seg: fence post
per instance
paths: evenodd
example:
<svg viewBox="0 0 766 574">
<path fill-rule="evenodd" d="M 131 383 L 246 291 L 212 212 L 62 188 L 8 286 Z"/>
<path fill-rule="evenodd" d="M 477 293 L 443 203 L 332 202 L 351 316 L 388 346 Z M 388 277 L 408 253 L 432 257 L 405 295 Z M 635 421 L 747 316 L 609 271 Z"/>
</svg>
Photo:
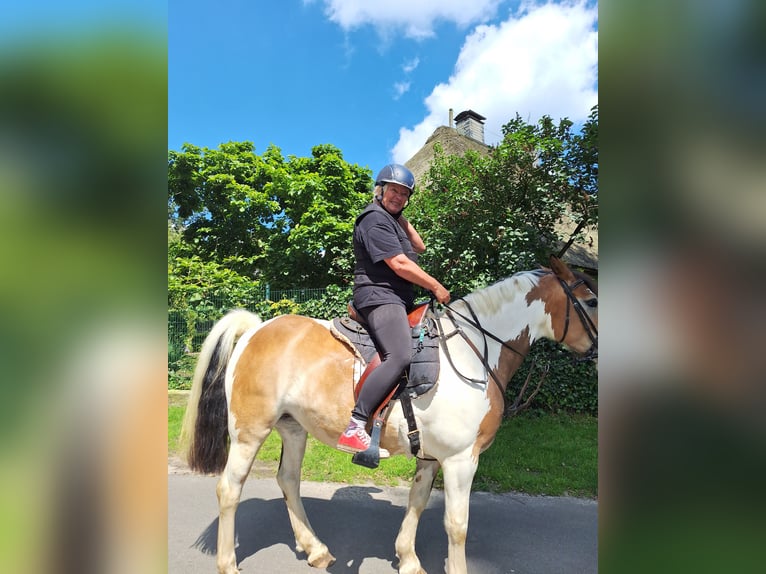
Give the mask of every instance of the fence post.
<svg viewBox="0 0 766 574">
<path fill-rule="evenodd" d="M 265 286 L 265 300 L 270 300 L 270 285 L 268 282 Z"/>
</svg>

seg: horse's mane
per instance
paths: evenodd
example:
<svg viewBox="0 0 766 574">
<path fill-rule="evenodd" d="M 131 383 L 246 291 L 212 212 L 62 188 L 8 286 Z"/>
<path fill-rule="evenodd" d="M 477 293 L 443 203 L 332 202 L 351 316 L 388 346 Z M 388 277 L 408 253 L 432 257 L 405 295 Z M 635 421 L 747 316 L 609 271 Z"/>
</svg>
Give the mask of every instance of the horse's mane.
<svg viewBox="0 0 766 574">
<path fill-rule="evenodd" d="M 588 288 L 595 294 L 598 295 L 598 286 L 594 278 L 583 272 L 571 269 L 570 269 L 575 278 L 583 281 Z M 523 271 L 516 274 L 513 277 L 527 273 L 537 275 L 538 278 L 553 272 L 550 268 L 542 267 L 540 269 L 529 271 Z"/>
<path fill-rule="evenodd" d="M 530 290 L 539 284 L 540 279 L 552 273 L 551 269 L 546 267 L 542 267 L 537 269 L 520 271 L 510 276 L 500 279 L 485 287 L 466 295 L 479 304 L 494 307 L 495 296 L 498 291 L 502 293 L 506 289 L 510 289 L 515 286 L 527 284 L 528 290 Z M 597 284 L 593 278 L 583 272 L 572 270 L 573 275 L 578 279 L 583 281 L 586 285 L 594 294 L 598 295 L 598 289 Z"/>
<path fill-rule="evenodd" d="M 529 291 L 537 285 L 542 277 L 550 273 L 548 269 L 531 270 L 521 271 L 507 277 L 500 279 L 485 287 L 477 290 L 460 299 L 468 298 L 480 308 L 490 311 L 496 308 L 499 300 L 508 299 L 503 295 L 518 291 L 521 285 L 524 291 Z"/>
</svg>

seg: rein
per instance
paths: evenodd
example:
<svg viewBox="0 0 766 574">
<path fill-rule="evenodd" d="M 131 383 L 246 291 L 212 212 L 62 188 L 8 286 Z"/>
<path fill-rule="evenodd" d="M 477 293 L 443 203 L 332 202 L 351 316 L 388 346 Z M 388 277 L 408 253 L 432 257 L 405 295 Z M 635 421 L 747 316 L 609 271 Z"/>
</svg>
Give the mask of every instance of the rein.
<svg viewBox="0 0 766 574">
<path fill-rule="evenodd" d="M 471 316 L 467 316 L 448 304 L 443 305 L 446 310 L 446 315 L 452 322 L 455 329 L 452 333 L 444 334 L 440 321 L 436 321 L 440 339 L 444 343 L 443 348 L 453 371 L 464 380 L 475 384 L 484 385 L 488 381 L 471 378 L 460 373 L 453 361 L 445 340 L 459 334 L 469 347 L 476 355 L 500 391 L 505 404 L 505 391 L 501 382 L 490 366 L 488 360 L 488 348 L 487 337 L 491 338 L 502 346 L 525 360 L 526 355 L 522 353 L 483 327 L 470 304 L 466 299 L 462 297 L 458 299 L 464 302 Z M 570 307 L 574 308 L 591 342 L 591 346 L 585 355 L 575 360 L 580 361 L 595 360 L 598 356 L 597 328 L 583 308 L 581 303 L 574 295 L 573 290 L 585 283 L 585 279 L 579 279 L 570 287 L 563 279 L 557 278 L 567 297 L 567 304 L 564 331 L 558 343 L 562 343 L 565 338 L 569 328 L 570 316 Z M 479 350 L 455 320 L 455 316 L 459 317 L 482 334 L 483 344 L 483 351 Z"/>
<path fill-rule="evenodd" d="M 524 359 L 526 356 L 481 326 L 478 318 L 467 300 L 460 298 L 465 304 L 471 314 L 470 318 L 456 310 L 448 304 L 444 305 L 447 317 L 451 320 L 455 329 L 451 334 L 442 333 L 441 324 L 437 320 L 437 326 L 441 340 L 445 342 L 443 346 L 446 355 L 454 372 L 463 379 L 475 384 L 485 385 L 486 381 L 468 377 L 460 373 L 453 361 L 445 341 L 458 333 L 469 347 L 478 357 L 500 391 L 505 407 L 505 391 L 501 382 L 490 366 L 488 360 L 488 349 L 487 336 Z M 470 325 L 482 333 L 484 352 L 480 352 L 461 327 L 455 322 L 454 314 L 463 319 Z"/>
</svg>

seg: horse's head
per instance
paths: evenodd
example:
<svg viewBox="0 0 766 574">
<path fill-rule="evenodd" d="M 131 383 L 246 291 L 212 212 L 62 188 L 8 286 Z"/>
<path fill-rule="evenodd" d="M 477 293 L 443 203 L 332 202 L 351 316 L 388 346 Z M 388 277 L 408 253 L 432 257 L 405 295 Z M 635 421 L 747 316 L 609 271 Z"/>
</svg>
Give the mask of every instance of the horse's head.
<svg viewBox="0 0 766 574">
<path fill-rule="evenodd" d="M 561 344 L 588 359 L 597 359 L 598 345 L 598 291 L 596 283 L 585 274 L 572 272 L 558 257 L 550 256 L 552 274 L 550 283 L 547 287 L 546 310 L 550 316 L 555 338 Z"/>
</svg>

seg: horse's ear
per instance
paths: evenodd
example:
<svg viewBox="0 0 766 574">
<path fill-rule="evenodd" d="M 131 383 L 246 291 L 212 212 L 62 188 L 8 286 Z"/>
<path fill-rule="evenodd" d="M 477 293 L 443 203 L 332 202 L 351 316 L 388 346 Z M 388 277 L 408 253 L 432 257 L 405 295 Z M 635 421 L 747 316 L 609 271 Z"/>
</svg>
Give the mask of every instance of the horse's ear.
<svg viewBox="0 0 766 574">
<path fill-rule="evenodd" d="M 550 259 L 550 264 L 551 268 L 557 277 L 569 283 L 573 282 L 576 279 L 574 275 L 564 262 L 557 257 L 551 254 Z"/>
</svg>

